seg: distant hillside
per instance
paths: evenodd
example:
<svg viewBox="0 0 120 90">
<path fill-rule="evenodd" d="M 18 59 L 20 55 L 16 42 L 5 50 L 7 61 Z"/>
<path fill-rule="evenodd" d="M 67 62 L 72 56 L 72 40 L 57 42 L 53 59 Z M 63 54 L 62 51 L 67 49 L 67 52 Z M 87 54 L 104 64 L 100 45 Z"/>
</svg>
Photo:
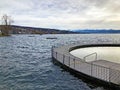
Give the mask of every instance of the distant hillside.
<svg viewBox="0 0 120 90">
<path fill-rule="evenodd" d="M 105 34 L 114 33 L 120 33 L 120 30 L 111 30 L 113 29 L 108 30 L 104 29 L 105 30 L 71 30 L 74 32 L 84 34 L 98 34 L 96 33 L 100 34 L 99 33 Z"/>
<path fill-rule="evenodd" d="M 12 30 L 9 32 L 12 34 L 73 34 L 77 32 L 75 32 L 64 30 L 54 29 L 44 28 L 40 28 L 32 27 L 20 26 L 12 25 Z M 1 24 L 0 27 L 2 26 Z"/>
<path fill-rule="evenodd" d="M 57 29 L 43 28 L 30 27 L 22 26 L 12 25 L 12 30 L 9 32 L 12 34 L 103 34 L 116 33 L 120 33 L 120 30 L 114 30 L 110 29 L 108 30 L 104 29 L 98 30 L 91 30 L 87 29 L 81 30 L 69 30 L 71 31 L 67 30 L 61 30 Z M 3 25 L 0 25 L 0 29 L 1 27 Z"/>
<path fill-rule="evenodd" d="M 75 33 L 75 32 L 64 30 L 53 29 L 45 28 L 40 28 L 30 27 L 22 26 L 18 26 L 12 25 L 12 29 L 11 33 L 14 34 L 70 34 Z"/>
</svg>

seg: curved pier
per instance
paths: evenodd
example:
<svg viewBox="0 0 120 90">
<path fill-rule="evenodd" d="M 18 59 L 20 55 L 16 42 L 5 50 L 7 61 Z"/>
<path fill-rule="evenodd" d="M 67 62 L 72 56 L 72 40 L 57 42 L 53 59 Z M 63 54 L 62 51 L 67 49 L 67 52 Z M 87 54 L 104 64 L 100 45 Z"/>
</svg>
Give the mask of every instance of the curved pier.
<svg viewBox="0 0 120 90">
<path fill-rule="evenodd" d="M 81 77 L 81 76 L 86 78 L 88 80 L 92 81 L 96 83 L 96 81 L 101 84 L 106 86 L 110 86 L 110 88 L 119 88 L 120 90 L 120 64 L 112 62 L 111 62 L 104 60 L 99 60 L 95 61 L 87 62 L 83 59 L 76 57 L 70 54 L 70 51 L 80 48 L 93 47 L 107 47 L 105 46 L 110 47 L 120 47 L 120 44 L 92 44 L 88 45 L 90 44 L 81 45 L 77 44 L 79 45 L 70 45 L 58 47 L 53 47 L 52 50 L 52 57 L 54 62 L 62 66 L 62 67 L 76 75 L 76 76 Z"/>
</svg>

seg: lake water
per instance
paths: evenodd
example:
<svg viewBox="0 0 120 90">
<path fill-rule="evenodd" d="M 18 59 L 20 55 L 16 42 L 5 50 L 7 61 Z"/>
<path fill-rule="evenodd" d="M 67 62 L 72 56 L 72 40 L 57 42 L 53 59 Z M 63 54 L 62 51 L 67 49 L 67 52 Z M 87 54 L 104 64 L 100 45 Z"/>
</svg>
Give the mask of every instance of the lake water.
<svg viewBox="0 0 120 90">
<path fill-rule="evenodd" d="M 85 82 L 81 79 L 79 79 L 76 77 L 75 77 L 68 72 L 64 71 L 63 69 L 58 66 L 57 66 L 52 63 L 51 54 L 51 48 L 53 45 L 64 44 L 68 44 L 77 42 L 82 43 L 86 43 L 90 42 L 99 43 L 109 42 L 118 43 L 120 42 L 120 35 L 118 34 L 107 34 L 103 35 L 93 34 L 70 34 L 62 35 L 64 34 L 59 34 L 57 35 L 13 35 L 9 37 L 0 37 L 0 90 L 108 90 L 101 86 L 92 85 L 92 84 Z M 50 38 L 48 37 L 57 37 L 57 39 L 47 39 L 45 38 Z"/>
</svg>

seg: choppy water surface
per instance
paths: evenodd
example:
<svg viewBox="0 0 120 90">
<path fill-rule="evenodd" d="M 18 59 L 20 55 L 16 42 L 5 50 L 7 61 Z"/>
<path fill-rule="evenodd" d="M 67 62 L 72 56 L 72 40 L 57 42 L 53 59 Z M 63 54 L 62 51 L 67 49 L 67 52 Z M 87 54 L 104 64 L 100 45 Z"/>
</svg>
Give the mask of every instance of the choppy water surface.
<svg viewBox="0 0 120 90">
<path fill-rule="evenodd" d="M 104 35 L 100 35 L 94 34 L 96 35 L 88 34 L 90 35 L 84 34 L 78 34 L 80 35 L 70 34 L 64 35 L 60 34 L 62 35 L 13 35 L 9 37 L 0 37 L 0 90 L 108 90 L 103 88 L 105 87 L 99 86 L 95 86 L 87 83 L 75 77 L 68 72 L 65 71 L 58 66 L 54 65 L 51 61 L 52 61 L 51 56 L 51 46 L 64 43 L 66 44 L 73 43 L 77 41 L 81 43 L 92 42 L 96 42 L 94 43 L 101 42 L 114 42 L 112 43 L 120 42 L 120 35 L 114 34 L 116 35 L 107 35 L 109 34 Z M 50 38 L 48 37 L 57 37 L 57 39 L 47 39 L 45 38 Z"/>
</svg>

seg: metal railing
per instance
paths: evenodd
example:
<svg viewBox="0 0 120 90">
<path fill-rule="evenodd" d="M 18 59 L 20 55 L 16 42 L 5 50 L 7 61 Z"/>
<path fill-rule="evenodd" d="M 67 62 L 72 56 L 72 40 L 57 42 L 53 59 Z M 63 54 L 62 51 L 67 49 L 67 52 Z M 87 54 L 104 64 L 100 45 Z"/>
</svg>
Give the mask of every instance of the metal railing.
<svg viewBox="0 0 120 90">
<path fill-rule="evenodd" d="M 89 54 L 84 57 L 83 60 L 87 61 L 86 60 L 86 58 L 91 56 L 94 55 L 95 55 L 95 59 L 93 60 L 97 60 L 97 53 L 95 52 L 90 54 Z"/>
<path fill-rule="evenodd" d="M 52 49 L 52 57 L 61 63 L 67 66 L 80 72 L 85 74 L 99 79 L 104 81 L 109 82 L 116 84 L 120 84 L 120 70 L 116 70 L 109 67 L 107 67 L 95 64 L 88 62 L 86 62 L 84 61 L 86 57 L 90 57 L 88 56 L 95 54 L 96 56 L 96 60 L 97 58 L 97 53 L 93 53 L 86 56 L 85 56 L 84 60 L 79 58 L 77 58 L 73 56 L 68 55 L 59 53 L 60 52 L 56 52 L 58 51 L 54 49 L 54 46 Z"/>
</svg>

